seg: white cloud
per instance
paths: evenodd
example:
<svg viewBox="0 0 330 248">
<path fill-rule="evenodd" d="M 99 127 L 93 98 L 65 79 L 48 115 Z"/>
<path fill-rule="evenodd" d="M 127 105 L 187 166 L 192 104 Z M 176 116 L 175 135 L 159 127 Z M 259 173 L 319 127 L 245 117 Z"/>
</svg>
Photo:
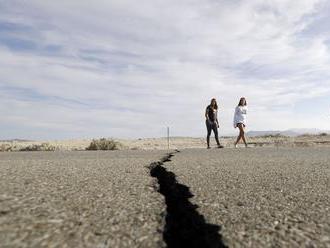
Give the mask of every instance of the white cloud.
<svg viewBox="0 0 330 248">
<path fill-rule="evenodd" d="M 321 0 L 289 1 L 282 0 L 272 1 L 211 1 L 153 1 L 100 1 L 35 1 L 19 1 L 1 2 L 0 7 L 5 10 L 0 14 L 0 86 L 4 89 L 0 105 L 11 106 L 12 111 L 8 112 L 5 107 L 0 109 L 7 123 L 27 125 L 31 130 L 40 130 L 40 138 L 79 136 L 116 136 L 120 137 L 161 136 L 163 128 L 170 124 L 176 135 L 189 135 L 200 136 L 204 134 L 203 112 L 211 97 L 217 97 L 221 105 L 222 133 L 232 133 L 232 112 L 240 96 L 246 96 L 250 104 L 249 123 L 251 129 L 284 129 L 298 126 L 297 122 L 306 127 L 321 127 L 320 120 L 325 121 L 324 117 L 316 117 L 311 113 L 306 113 L 308 121 L 302 116 L 295 115 L 294 106 L 301 101 L 330 95 L 329 71 L 330 67 L 328 41 L 324 31 L 311 35 L 305 32 L 318 20 L 318 16 L 324 16 L 327 3 Z M 10 23 L 10 28 L 2 31 L 1 23 Z M 23 48 L 27 40 L 37 47 Z M 13 44 L 3 41 L 4 36 L 12 38 Z M 57 130 L 48 134 L 43 130 Z"/>
</svg>

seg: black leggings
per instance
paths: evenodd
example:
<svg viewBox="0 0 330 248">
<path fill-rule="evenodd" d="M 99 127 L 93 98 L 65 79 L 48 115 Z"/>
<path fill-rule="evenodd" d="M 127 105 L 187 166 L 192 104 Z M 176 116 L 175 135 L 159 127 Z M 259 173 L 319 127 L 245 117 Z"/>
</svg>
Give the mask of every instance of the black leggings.
<svg viewBox="0 0 330 248">
<path fill-rule="evenodd" d="M 217 143 L 217 145 L 221 145 L 220 144 L 218 136 L 218 130 L 217 123 L 215 122 L 213 122 L 206 120 L 207 134 L 207 145 L 209 148 L 210 142 L 210 137 L 212 130 L 213 130 L 215 137 L 215 139 Z"/>
</svg>

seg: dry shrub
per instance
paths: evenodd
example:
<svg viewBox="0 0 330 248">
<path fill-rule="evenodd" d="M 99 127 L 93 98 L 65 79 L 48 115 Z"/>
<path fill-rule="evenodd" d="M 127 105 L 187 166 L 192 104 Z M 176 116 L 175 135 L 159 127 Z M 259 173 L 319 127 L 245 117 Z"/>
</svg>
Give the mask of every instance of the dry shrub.
<svg viewBox="0 0 330 248">
<path fill-rule="evenodd" d="M 323 133 L 315 134 L 310 134 L 308 133 L 299 135 L 298 137 L 307 138 L 324 137 L 329 135 L 328 133 L 322 132 Z"/>
<path fill-rule="evenodd" d="M 12 146 L 8 144 L 1 144 L 0 147 L 0 152 L 5 152 L 12 151 Z"/>
<path fill-rule="evenodd" d="M 30 145 L 26 147 L 20 149 L 20 151 L 55 151 L 56 149 L 56 147 L 51 145 L 47 143 L 43 143 L 41 144 L 36 144 Z"/>
<path fill-rule="evenodd" d="M 275 147 L 280 147 L 284 146 L 284 141 L 282 140 L 275 140 L 274 143 Z"/>
<path fill-rule="evenodd" d="M 307 133 L 299 135 L 297 137 L 305 138 L 309 138 L 315 136 L 315 135 Z"/>
<path fill-rule="evenodd" d="M 307 142 L 294 142 L 294 146 L 297 147 L 308 147 L 312 146 L 312 144 Z"/>
<path fill-rule="evenodd" d="M 120 143 L 115 141 L 112 139 L 100 138 L 102 139 L 97 139 L 99 140 L 94 139 L 86 149 L 87 150 L 117 150 L 119 149 L 121 145 Z"/>
<path fill-rule="evenodd" d="M 288 136 L 283 135 L 279 133 L 275 133 L 277 134 L 268 134 L 260 136 L 256 136 L 259 138 L 288 138 Z"/>
</svg>

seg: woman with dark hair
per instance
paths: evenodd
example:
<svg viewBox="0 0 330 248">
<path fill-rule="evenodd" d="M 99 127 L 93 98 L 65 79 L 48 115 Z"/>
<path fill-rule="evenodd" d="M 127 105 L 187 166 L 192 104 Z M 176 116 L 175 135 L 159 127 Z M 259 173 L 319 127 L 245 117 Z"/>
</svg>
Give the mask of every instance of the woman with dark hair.
<svg viewBox="0 0 330 248">
<path fill-rule="evenodd" d="M 223 148 L 222 144 L 221 146 L 220 144 L 218 136 L 218 132 L 219 124 L 217 116 L 217 112 L 218 108 L 217 102 L 215 98 L 214 97 L 211 101 L 210 105 L 207 106 L 205 113 L 206 120 L 207 134 L 207 149 L 210 149 L 210 137 L 212 130 L 213 130 L 215 137 L 215 139 L 217 143 L 217 147 L 219 148 Z"/>
<path fill-rule="evenodd" d="M 247 147 L 247 143 L 245 137 L 245 132 L 244 130 L 246 126 L 247 105 L 247 102 L 245 98 L 243 96 L 240 100 L 238 105 L 235 109 L 234 120 L 234 128 L 239 128 L 239 134 L 235 143 L 235 149 L 237 146 L 238 142 L 242 139 L 246 147 Z"/>
</svg>

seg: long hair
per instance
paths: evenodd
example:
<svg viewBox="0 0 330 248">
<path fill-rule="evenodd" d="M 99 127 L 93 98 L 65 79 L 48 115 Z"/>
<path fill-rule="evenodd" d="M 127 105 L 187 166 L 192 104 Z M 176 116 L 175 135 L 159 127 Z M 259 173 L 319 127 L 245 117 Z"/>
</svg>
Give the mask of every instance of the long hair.
<svg viewBox="0 0 330 248">
<path fill-rule="evenodd" d="M 247 101 L 246 101 L 245 97 L 241 97 L 239 101 L 238 106 L 246 106 L 247 105 Z"/>
<path fill-rule="evenodd" d="M 215 98 L 212 98 L 211 101 L 210 106 L 215 109 L 217 110 L 218 108 L 217 102 Z M 213 107 L 212 103 L 215 102 L 214 106 Z"/>
</svg>

